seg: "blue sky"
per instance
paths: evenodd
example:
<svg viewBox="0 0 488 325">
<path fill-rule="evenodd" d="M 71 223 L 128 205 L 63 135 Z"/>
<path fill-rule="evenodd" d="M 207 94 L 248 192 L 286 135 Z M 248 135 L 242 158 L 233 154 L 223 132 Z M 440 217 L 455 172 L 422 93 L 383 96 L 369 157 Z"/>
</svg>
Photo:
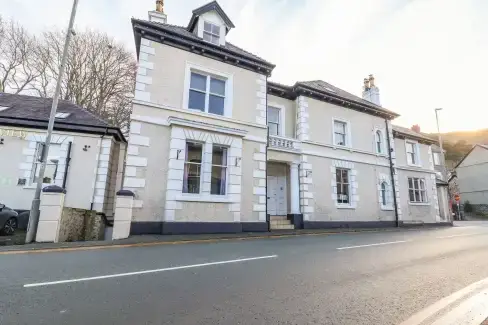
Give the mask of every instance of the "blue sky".
<svg viewBox="0 0 488 325">
<path fill-rule="evenodd" d="M 443 107 L 441 115 L 441 131 L 488 128 L 485 97 L 488 73 L 488 1 L 483 0 L 224 0 L 218 1 L 237 27 L 228 34 L 228 40 L 278 65 L 271 79 L 283 83 L 316 79 L 321 79 L 360 96 L 363 77 L 373 72 L 380 88 L 382 105 L 403 115 L 395 123 L 408 127 L 418 123 L 424 131 L 436 131 L 434 108 Z M 81 0 L 76 21 L 77 28 L 101 29 L 134 50 L 130 17 L 147 18 L 147 12 L 155 7 L 154 0 Z M 54 26 L 66 28 L 71 2 L 67 0 L 0 0 L 1 16 L 17 20 L 34 32 Z M 207 0 L 164 0 L 169 24 L 186 25 L 191 17 L 191 10 L 207 2 Z"/>
</svg>

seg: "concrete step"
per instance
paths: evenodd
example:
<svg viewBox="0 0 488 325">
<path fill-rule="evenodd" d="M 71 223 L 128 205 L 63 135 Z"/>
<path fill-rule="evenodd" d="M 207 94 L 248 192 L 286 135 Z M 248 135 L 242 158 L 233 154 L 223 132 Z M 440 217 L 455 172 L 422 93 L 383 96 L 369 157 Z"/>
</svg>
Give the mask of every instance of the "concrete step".
<svg viewBox="0 0 488 325">
<path fill-rule="evenodd" d="M 287 220 L 287 216 L 270 216 L 270 220 L 272 221 L 279 220 Z"/>
<path fill-rule="evenodd" d="M 272 224 L 271 229 L 274 230 L 291 230 L 295 229 L 294 226 L 295 225 L 289 224 L 287 225 L 279 225 L 273 226 Z"/>
<path fill-rule="evenodd" d="M 291 223 L 291 222 L 287 220 L 282 220 L 284 221 L 271 221 L 271 227 L 283 225 L 290 225 Z"/>
</svg>

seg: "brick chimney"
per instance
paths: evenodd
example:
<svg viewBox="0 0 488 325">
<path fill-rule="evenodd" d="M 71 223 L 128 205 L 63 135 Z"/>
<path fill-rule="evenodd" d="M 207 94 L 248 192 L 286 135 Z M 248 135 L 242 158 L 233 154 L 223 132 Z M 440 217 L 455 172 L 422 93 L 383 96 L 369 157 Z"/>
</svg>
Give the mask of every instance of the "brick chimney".
<svg viewBox="0 0 488 325">
<path fill-rule="evenodd" d="M 415 131 L 416 133 L 420 133 L 420 129 L 421 130 L 419 125 L 417 123 L 415 126 L 414 124 L 411 128 L 411 130 Z"/>
<path fill-rule="evenodd" d="M 362 95 L 363 99 L 364 99 L 376 105 L 381 106 L 380 99 L 379 88 L 376 86 L 374 77 L 371 73 L 368 78 L 364 78 L 363 85 L 363 91 Z"/>
<path fill-rule="evenodd" d="M 166 24 L 167 22 L 167 16 L 164 12 L 164 0 L 156 0 L 156 10 L 148 12 L 149 20 L 149 21 L 153 22 Z"/>
</svg>

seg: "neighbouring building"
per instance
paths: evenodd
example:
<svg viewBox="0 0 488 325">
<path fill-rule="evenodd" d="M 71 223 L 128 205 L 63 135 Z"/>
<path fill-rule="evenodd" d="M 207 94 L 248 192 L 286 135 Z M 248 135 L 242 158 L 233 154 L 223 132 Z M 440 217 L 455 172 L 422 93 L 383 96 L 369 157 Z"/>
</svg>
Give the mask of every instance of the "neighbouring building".
<svg viewBox="0 0 488 325">
<path fill-rule="evenodd" d="M 187 26 L 168 25 L 161 1 L 157 1 L 157 10 L 149 12 L 149 20 L 132 19 L 139 66 L 131 122 L 123 188 L 134 193 L 131 234 L 152 233 L 174 234 L 183 233 L 261 231 L 276 229 L 343 227 L 387 227 L 408 222 L 441 223 L 431 145 L 436 141 L 393 127 L 391 121 L 399 115 L 380 106 L 380 95 L 373 76 L 364 80 L 362 99 L 321 80 L 298 82 L 293 85 L 284 85 L 268 80 L 275 65 L 228 42 L 226 36 L 235 26 L 216 1 L 195 9 Z"/>
<path fill-rule="evenodd" d="M 488 211 L 488 146 L 486 145 L 476 144 L 456 166 L 454 176 L 451 181 L 456 183 L 459 193 L 454 193 L 460 195 L 462 204 L 468 201 L 473 205 L 475 211 L 487 213 Z"/>
<path fill-rule="evenodd" d="M 121 188 L 123 167 L 127 143 L 120 130 L 71 102 L 60 100 L 56 116 L 53 135 L 42 186 L 57 185 L 66 189 L 64 206 L 101 212 L 112 217 L 114 210 L 114 200 L 116 189 Z M 0 202 L 16 210 L 29 210 L 37 184 L 41 153 L 44 147 L 47 127 L 53 99 L 0 93 Z"/>
</svg>

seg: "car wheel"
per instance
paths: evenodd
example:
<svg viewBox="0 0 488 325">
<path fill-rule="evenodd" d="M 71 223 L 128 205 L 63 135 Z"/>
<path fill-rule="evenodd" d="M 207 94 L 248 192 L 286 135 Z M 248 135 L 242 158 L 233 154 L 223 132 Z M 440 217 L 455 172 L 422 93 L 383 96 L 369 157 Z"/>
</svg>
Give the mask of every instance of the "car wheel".
<svg viewBox="0 0 488 325">
<path fill-rule="evenodd" d="M 17 219 L 15 218 L 9 218 L 5 223 L 1 231 L 4 235 L 8 235 L 9 236 L 14 234 L 15 230 L 17 227 Z"/>
</svg>

